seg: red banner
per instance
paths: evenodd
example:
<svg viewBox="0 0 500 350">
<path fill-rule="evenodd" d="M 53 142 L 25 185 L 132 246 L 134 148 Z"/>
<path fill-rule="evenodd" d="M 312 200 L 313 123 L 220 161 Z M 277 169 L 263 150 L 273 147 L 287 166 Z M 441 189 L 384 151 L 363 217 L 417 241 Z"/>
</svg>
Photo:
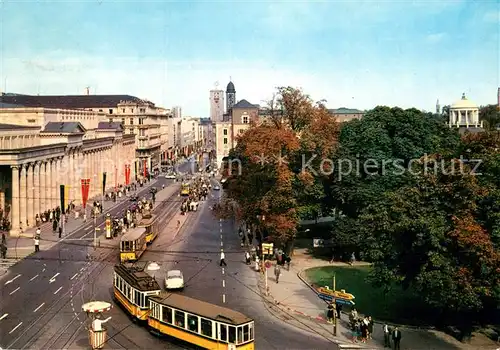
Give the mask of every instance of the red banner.
<svg viewBox="0 0 500 350">
<path fill-rule="evenodd" d="M 131 172 L 130 165 L 125 165 L 125 182 L 127 186 L 130 185 L 130 176 Z"/>
<path fill-rule="evenodd" d="M 85 209 L 88 198 L 90 185 L 90 179 L 81 179 L 81 183 L 82 199 L 83 208 Z"/>
<path fill-rule="evenodd" d="M 143 162 L 143 175 L 146 179 L 147 175 L 147 162 L 146 158 Z"/>
</svg>

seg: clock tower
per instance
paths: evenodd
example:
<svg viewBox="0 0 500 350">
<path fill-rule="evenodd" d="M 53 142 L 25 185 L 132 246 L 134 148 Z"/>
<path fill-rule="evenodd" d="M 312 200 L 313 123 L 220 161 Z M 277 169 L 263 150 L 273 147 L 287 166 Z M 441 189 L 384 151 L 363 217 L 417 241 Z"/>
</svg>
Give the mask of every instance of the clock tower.
<svg viewBox="0 0 500 350">
<path fill-rule="evenodd" d="M 232 108 L 236 103 L 236 92 L 235 87 L 232 81 L 230 81 L 227 86 L 226 89 L 226 113 L 230 114 L 230 111 Z"/>
</svg>

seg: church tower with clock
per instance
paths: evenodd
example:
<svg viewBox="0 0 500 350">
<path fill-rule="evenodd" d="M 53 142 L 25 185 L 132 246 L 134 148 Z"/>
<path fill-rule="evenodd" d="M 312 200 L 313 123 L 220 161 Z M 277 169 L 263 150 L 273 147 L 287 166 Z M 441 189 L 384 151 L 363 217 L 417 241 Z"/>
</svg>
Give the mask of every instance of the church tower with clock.
<svg viewBox="0 0 500 350">
<path fill-rule="evenodd" d="M 224 91 L 218 88 L 218 83 L 215 83 L 215 90 L 210 90 L 210 119 L 214 122 L 219 122 L 223 121 L 224 109 Z"/>
<path fill-rule="evenodd" d="M 232 81 L 230 81 L 227 86 L 226 89 L 226 113 L 229 114 L 231 110 L 236 103 L 236 92 L 235 87 Z"/>
</svg>

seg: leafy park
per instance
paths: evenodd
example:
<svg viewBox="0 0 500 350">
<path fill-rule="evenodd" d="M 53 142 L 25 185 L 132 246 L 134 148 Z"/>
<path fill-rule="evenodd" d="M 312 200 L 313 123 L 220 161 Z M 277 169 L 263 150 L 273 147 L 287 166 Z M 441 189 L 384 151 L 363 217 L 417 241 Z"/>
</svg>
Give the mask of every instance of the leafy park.
<svg viewBox="0 0 500 350">
<path fill-rule="evenodd" d="M 370 269 L 338 270 L 337 278 L 342 280 L 342 287 L 352 293 L 370 290 L 370 300 L 359 299 L 359 308 L 396 323 L 431 324 L 440 328 L 452 327 L 457 330 L 460 338 L 467 338 L 475 329 L 492 324 L 500 324 L 500 135 L 496 128 L 500 121 L 497 105 L 481 108 L 480 117 L 488 127 L 480 133 L 462 133 L 446 124 L 447 114 L 439 115 L 418 110 L 379 106 L 365 113 L 363 119 L 340 123 L 336 122 L 322 101 L 316 102 L 298 88 L 279 88 L 268 104 L 268 114 L 264 122 L 252 124 L 249 130 L 238 136 L 237 144 L 226 161 L 223 175 L 226 179 L 225 204 L 219 215 L 235 215 L 253 228 L 261 241 L 269 241 L 292 253 L 297 235 L 305 236 L 299 222 L 320 217 L 333 217 L 333 223 L 322 234 L 329 240 L 328 254 L 338 260 L 347 260 L 352 256 L 372 264 Z M 321 284 L 328 272 L 319 270 L 317 279 Z"/>
</svg>

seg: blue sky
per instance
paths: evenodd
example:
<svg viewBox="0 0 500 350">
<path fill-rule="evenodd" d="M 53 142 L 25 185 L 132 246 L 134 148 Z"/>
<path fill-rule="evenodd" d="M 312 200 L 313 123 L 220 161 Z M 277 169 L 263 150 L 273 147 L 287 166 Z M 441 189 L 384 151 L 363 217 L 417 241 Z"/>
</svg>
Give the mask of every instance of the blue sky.
<svg viewBox="0 0 500 350">
<path fill-rule="evenodd" d="M 500 83 L 500 62 L 499 5 L 497 1 L 397 1 L 331 2 L 203 1 L 192 2 L 142 1 L 32 1 L 28 2 L 4 0 L 0 2 L 1 39 L 0 73 L 2 90 L 31 94 L 78 94 L 90 85 L 92 94 L 129 94 L 148 99 L 165 107 L 181 105 L 185 115 L 208 117 L 209 107 L 208 94 L 217 81 L 224 88 L 231 76 L 235 84 L 238 99 L 246 99 L 256 104 L 270 98 L 275 87 L 289 85 L 302 88 L 316 100 L 325 99 L 330 108 L 346 107 L 368 109 L 380 104 L 434 110 L 436 99 L 440 99 L 442 105 L 452 103 L 464 92 L 478 104 L 496 103 L 496 93 Z"/>
</svg>

